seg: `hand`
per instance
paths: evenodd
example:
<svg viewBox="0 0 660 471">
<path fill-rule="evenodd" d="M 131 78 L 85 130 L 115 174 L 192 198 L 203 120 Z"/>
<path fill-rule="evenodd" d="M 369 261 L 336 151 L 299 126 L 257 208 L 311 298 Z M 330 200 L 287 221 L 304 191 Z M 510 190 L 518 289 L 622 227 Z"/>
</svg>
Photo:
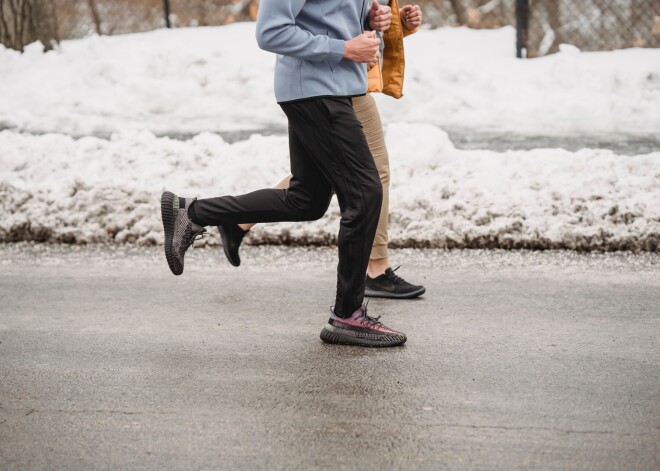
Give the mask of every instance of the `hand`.
<svg viewBox="0 0 660 471">
<path fill-rule="evenodd" d="M 379 4 L 377 0 L 373 0 L 372 6 L 369 12 L 369 25 L 372 30 L 380 32 L 386 31 L 390 27 L 392 18 L 391 8 L 388 6 L 383 6 Z"/>
<path fill-rule="evenodd" d="M 377 62 L 375 61 L 371 62 L 369 62 L 367 66 L 367 70 L 370 71 L 373 67 L 377 65 Z"/>
<path fill-rule="evenodd" d="M 422 22 L 422 13 L 420 7 L 417 5 L 404 5 L 400 10 L 400 15 L 402 23 L 406 29 L 410 30 L 414 30 L 420 26 Z"/>
<path fill-rule="evenodd" d="M 345 42 L 344 58 L 351 61 L 359 63 L 366 63 L 375 62 L 380 56 L 379 47 L 381 40 L 375 37 L 375 33 L 371 32 L 367 32 Z"/>
</svg>

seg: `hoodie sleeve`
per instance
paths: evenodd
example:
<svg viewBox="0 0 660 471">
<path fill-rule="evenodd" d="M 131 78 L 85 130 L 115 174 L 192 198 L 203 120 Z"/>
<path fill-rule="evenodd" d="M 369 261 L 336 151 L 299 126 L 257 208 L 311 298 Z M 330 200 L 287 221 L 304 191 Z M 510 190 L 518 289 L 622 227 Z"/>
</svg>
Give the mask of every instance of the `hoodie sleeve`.
<svg viewBox="0 0 660 471">
<path fill-rule="evenodd" d="M 302 9 L 307 0 L 261 0 L 257 19 L 256 30 L 257 43 L 261 49 L 274 53 L 312 61 L 323 61 L 337 63 L 342 60 L 344 53 L 344 41 L 323 35 L 314 35 L 310 32 L 302 29 L 295 24 L 295 19 Z"/>
</svg>

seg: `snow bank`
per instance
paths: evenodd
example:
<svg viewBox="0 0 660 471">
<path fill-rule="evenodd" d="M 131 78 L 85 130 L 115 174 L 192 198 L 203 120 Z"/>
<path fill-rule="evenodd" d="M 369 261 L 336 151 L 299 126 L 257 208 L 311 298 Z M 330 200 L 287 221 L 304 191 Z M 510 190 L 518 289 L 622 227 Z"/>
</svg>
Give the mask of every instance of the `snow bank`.
<svg viewBox="0 0 660 471">
<path fill-rule="evenodd" d="M 452 248 L 564 248 L 584 250 L 611 250 L 624 249 L 657 251 L 660 240 L 660 152 L 635 156 L 618 156 L 607 150 L 583 150 L 576 152 L 547 149 L 501 152 L 456 150 L 444 132 L 432 125 L 392 124 L 386 131 L 393 169 L 390 238 L 393 246 Z M 116 134 L 109 140 L 88 137 L 77 140 L 63 135 L 30 136 L 9 131 L 0 132 L 0 242 L 24 240 L 78 243 L 119 243 L 156 244 L 163 241 L 158 202 L 162 190 L 169 189 L 183 195 L 205 197 L 240 193 L 277 183 L 286 174 L 288 166 L 287 142 L 285 137 L 256 135 L 248 140 L 230 145 L 216 135 L 202 134 L 187 142 L 155 137 L 150 131 Z M 250 237 L 250 243 L 326 244 L 334 241 L 338 226 L 338 210 L 335 201 L 325 218 L 311 223 L 284 223 L 259 226 Z M 208 242 L 218 242 L 217 234 L 212 230 Z"/>
<path fill-rule="evenodd" d="M 476 31 L 458 28 L 423 31 L 407 39 L 406 96 L 401 100 L 377 96 L 387 130 L 393 173 L 390 235 L 393 246 L 515 248 L 563 248 L 587 250 L 659 250 L 660 227 L 660 153 L 620 157 L 607 150 L 468 151 L 455 149 L 441 128 L 485 132 L 546 135 L 613 134 L 658 134 L 660 130 L 660 50 L 632 50 L 584 54 L 569 48 L 553 56 L 527 61 L 513 59 L 514 29 Z M 285 129 L 285 117 L 275 102 L 272 89 L 274 57 L 256 48 L 253 23 L 221 27 L 180 29 L 63 42 L 60 50 L 43 54 L 36 43 L 23 54 L 0 48 L 0 128 L 12 129 L 0 133 L 0 242 L 27 240 L 78 243 L 118 243 L 157 244 L 163 240 L 158 208 L 160 192 L 167 188 L 184 195 L 209 196 L 240 193 L 274 184 L 288 172 L 288 153 L 286 137 L 256 135 L 247 141 L 231 144 L 208 132 Z M 312 223 L 285 223 L 261 226 L 249 236 L 252 243 L 328 244 L 334 241 L 338 226 L 338 208 L 334 202 L 325 218 Z M 153 134 L 189 134 L 197 136 L 186 142 L 157 137 Z M 76 139 L 67 136 L 113 135 L 109 140 L 87 137 Z M 30 136 L 17 131 L 57 134 Z M 217 235 L 211 231 L 209 243 L 217 243 Z"/>
<path fill-rule="evenodd" d="M 162 30 L 138 34 L 64 41 L 60 50 L 42 54 L 38 43 L 29 47 L 24 55 L 0 48 L 0 127 L 37 132 L 58 132 L 76 135 L 107 135 L 116 131 L 147 129 L 158 134 L 285 127 L 285 118 L 275 103 L 272 91 L 274 56 L 259 50 L 254 39 L 254 24 L 248 23 L 220 27 Z M 580 53 L 572 49 L 541 59 L 521 61 L 514 59 L 514 29 L 480 30 L 449 28 L 423 31 L 406 39 L 408 67 L 404 99 L 398 101 L 382 96 L 378 99 L 385 122 L 431 123 L 444 128 L 466 128 L 478 131 L 508 131 L 533 134 L 626 133 L 650 134 L 660 132 L 660 50 L 642 49 L 597 53 Z"/>
</svg>

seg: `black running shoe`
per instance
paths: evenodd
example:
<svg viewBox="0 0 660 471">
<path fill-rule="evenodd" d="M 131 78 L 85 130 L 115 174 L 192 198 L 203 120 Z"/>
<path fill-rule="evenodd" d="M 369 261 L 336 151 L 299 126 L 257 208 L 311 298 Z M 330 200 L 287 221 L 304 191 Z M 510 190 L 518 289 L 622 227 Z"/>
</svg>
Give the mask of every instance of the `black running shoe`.
<svg viewBox="0 0 660 471">
<path fill-rule="evenodd" d="M 248 232 L 243 230 L 236 224 L 219 225 L 217 227 L 219 231 L 222 241 L 224 252 L 230 264 L 236 267 L 240 266 L 241 262 L 239 253 L 239 249 L 243 239 Z"/>
<path fill-rule="evenodd" d="M 376 318 L 371 317 L 367 315 L 367 306 L 365 305 L 356 310 L 350 318 L 338 318 L 331 309 L 331 317 L 321 331 L 320 338 L 326 343 L 367 347 L 392 347 L 401 345 L 405 343 L 407 339 L 405 334 L 386 327 L 379 320 L 380 316 Z"/>
<path fill-rule="evenodd" d="M 385 273 L 375 278 L 370 278 L 367 274 L 365 290 L 365 296 L 370 297 L 375 297 L 397 299 L 409 299 L 417 297 L 425 293 L 426 289 L 422 286 L 412 285 L 394 273 L 399 267 L 395 269 L 388 268 Z"/>
<path fill-rule="evenodd" d="M 170 192 L 164 192 L 161 197 L 161 213 L 165 235 L 165 253 L 168 265 L 174 275 L 180 275 L 183 273 L 185 252 L 193 245 L 195 240 L 201 238 L 206 231 L 206 229 L 192 222 L 188 216 L 188 209 L 190 205 L 197 198 L 182 198 L 185 202 L 184 207 L 180 207 L 180 198 Z"/>
</svg>

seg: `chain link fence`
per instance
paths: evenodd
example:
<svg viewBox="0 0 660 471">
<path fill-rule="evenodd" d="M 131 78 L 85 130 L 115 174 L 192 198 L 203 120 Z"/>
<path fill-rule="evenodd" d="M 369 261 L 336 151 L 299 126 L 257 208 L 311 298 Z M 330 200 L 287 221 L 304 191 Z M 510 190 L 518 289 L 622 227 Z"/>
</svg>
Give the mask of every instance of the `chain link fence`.
<svg viewBox="0 0 660 471">
<path fill-rule="evenodd" d="M 91 34 L 118 34 L 147 31 L 167 26 L 180 27 L 222 25 L 236 22 L 256 19 L 258 0 L 88 0 L 54 0 L 60 37 L 64 39 L 85 37 Z"/>
<path fill-rule="evenodd" d="M 496 28 L 508 25 L 518 26 L 518 47 L 522 56 L 535 57 L 557 52 L 561 43 L 571 44 L 584 51 L 608 50 L 632 47 L 660 47 L 660 0 L 419 0 L 415 1 L 401 0 L 401 4 L 418 4 L 423 8 L 426 22 L 430 27 L 465 26 L 472 28 Z M 221 25 L 239 21 L 250 21 L 256 18 L 259 0 L 54 0 L 59 37 L 63 39 L 84 37 L 93 34 L 118 34 L 151 30 L 167 26 L 178 27 Z"/>
<path fill-rule="evenodd" d="M 508 25 L 517 26 L 521 30 L 523 54 L 529 57 L 541 56 L 557 52 L 560 44 L 571 44 L 585 51 L 611 50 L 634 47 L 660 47 L 660 0 L 455 0 L 451 1 L 424 0 L 417 2 L 404 1 L 401 3 L 418 3 L 424 8 L 426 21 L 431 27 L 464 25 L 473 28 L 496 28 Z"/>
<path fill-rule="evenodd" d="M 467 26 L 472 28 L 485 29 L 497 28 L 508 25 L 513 25 L 515 21 L 515 0 L 420 0 L 416 1 L 400 0 L 399 5 L 412 4 L 420 5 L 424 13 L 424 22 L 434 28 L 449 26 Z"/>
<path fill-rule="evenodd" d="M 529 2 L 530 14 L 526 48 L 528 57 L 542 56 L 557 52 L 561 44 L 571 44 L 585 51 L 613 50 L 634 47 L 660 47 L 660 0 L 582 0 L 578 1 L 560 0 L 533 0 Z"/>
</svg>

